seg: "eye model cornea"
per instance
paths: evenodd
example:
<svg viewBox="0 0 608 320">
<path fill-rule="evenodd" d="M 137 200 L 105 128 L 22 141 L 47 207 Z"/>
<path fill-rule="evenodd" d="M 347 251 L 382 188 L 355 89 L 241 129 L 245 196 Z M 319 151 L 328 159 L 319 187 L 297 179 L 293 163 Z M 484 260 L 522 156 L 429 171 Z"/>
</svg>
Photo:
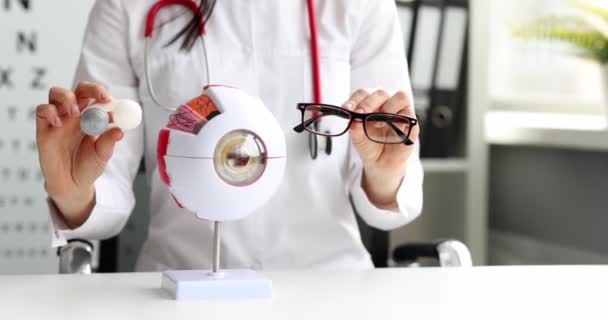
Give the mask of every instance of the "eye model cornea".
<svg viewBox="0 0 608 320">
<path fill-rule="evenodd" d="M 228 133 L 221 138 L 216 147 L 214 154 L 214 164 L 215 170 L 219 177 L 225 182 L 230 185 L 238 187 L 244 187 L 250 185 L 258 180 L 265 171 L 267 163 L 267 153 L 266 148 L 262 140 L 255 134 L 246 130 L 235 130 Z"/>
</svg>

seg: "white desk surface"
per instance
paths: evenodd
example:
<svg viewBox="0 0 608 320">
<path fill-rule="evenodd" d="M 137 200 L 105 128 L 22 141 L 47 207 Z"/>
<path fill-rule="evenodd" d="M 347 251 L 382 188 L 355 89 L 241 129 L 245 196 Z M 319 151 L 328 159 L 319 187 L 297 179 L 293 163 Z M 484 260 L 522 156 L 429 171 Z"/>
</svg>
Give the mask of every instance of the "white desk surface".
<svg viewBox="0 0 608 320">
<path fill-rule="evenodd" d="M 312 271 L 268 272 L 274 283 L 274 299 L 265 301 L 254 301 L 178 302 L 168 299 L 159 289 L 161 277 L 159 273 L 115 274 L 84 276 L 63 275 L 33 276 L 0 276 L 0 319 L 63 319 L 144 319 L 148 320 L 191 319 L 358 319 L 608 319 L 608 267 L 574 266 L 570 267 L 491 267 L 464 269 L 441 269 L 437 268 L 376 270 L 360 272 L 328 272 Z"/>
</svg>

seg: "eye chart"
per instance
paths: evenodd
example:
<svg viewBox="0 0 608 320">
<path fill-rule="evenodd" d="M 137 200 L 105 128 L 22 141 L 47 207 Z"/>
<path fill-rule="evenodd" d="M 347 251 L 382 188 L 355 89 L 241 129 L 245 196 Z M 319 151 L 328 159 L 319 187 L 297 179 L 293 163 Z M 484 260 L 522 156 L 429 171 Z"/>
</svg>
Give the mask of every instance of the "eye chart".
<svg viewBox="0 0 608 320">
<path fill-rule="evenodd" d="M 46 102 L 51 85 L 71 88 L 85 26 L 93 0 L 0 0 L 0 274 L 53 273 L 58 269 L 56 253 L 50 246 L 50 230 L 42 178 L 39 168 L 35 137 L 35 106 Z"/>
</svg>

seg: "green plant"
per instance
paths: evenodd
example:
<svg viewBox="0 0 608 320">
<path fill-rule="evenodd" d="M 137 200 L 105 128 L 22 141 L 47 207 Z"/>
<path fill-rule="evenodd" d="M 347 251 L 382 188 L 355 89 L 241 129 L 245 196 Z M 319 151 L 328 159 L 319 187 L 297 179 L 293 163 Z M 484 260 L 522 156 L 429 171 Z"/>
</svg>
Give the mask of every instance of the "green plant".
<svg viewBox="0 0 608 320">
<path fill-rule="evenodd" d="M 581 55 L 591 58 L 598 61 L 603 64 L 608 64 L 608 6 L 599 3 L 599 1 L 578 1 L 571 4 L 568 9 L 562 13 L 558 13 L 537 18 L 523 25 L 512 28 L 512 33 L 514 37 L 523 39 L 554 40 L 564 41 L 573 45 Z"/>
</svg>

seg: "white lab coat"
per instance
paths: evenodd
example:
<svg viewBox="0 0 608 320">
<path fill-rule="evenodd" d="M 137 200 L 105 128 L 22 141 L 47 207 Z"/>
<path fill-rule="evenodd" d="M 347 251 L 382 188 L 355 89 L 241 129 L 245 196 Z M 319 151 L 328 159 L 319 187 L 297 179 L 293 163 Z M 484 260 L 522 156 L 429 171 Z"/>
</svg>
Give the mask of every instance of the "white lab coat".
<svg viewBox="0 0 608 320">
<path fill-rule="evenodd" d="M 211 83 L 235 86 L 261 98 L 279 121 L 285 134 L 287 146 L 287 167 L 281 187 L 268 204 L 245 219 L 224 224 L 222 231 L 222 265 L 227 268 L 246 267 L 257 269 L 312 268 L 372 268 L 371 260 L 361 241 L 354 211 L 348 198 L 351 194 L 357 211 L 368 224 L 383 229 L 392 229 L 407 224 L 420 214 L 422 203 L 422 169 L 417 150 L 408 161 L 406 175 L 398 193 L 398 209 L 380 210 L 370 203 L 361 185 L 362 165 L 348 135 L 333 140 L 333 152 L 330 157 L 322 153 L 316 161 L 309 157 L 308 134 L 296 134 L 292 129 L 301 119 L 296 103 L 312 101 L 310 38 L 306 2 L 302 0 L 267 0 L 261 1 L 219 0 L 207 27 L 206 39 Z M 212 253 L 212 223 L 197 219 L 185 209 L 179 209 L 157 173 L 156 150 L 158 132 L 167 122 L 170 113 L 151 102 L 144 75 L 144 29 L 147 12 L 156 0 L 98 0 L 91 13 L 75 81 L 93 81 L 105 85 L 114 97 L 138 100 L 143 104 L 143 126 L 125 133 L 125 137 L 117 146 L 104 174 L 95 182 L 96 205 L 85 224 L 74 230 L 68 230 L 57 212 L 51 212 L 56 245 L 69 238 L 101 239 L 116 235 L 124 226 L 135 204 L 132 187 L 142 156 L 145 160 L 147 181 L 151 187 L 149 234 L 139 258 L 137 270 L 210 268 Z M 357 88 L 383 88 L 390 91 L 403 90 L 411 92 L 402 38 L 394 0 L 317 0 L 324 102 L 341 106 Z M 197 44 L 191 52 L 179 52 L 178 45 L 163 47 L 191 17 L 183 7 L 173 6 L 161 11 L 156 20 L 155 45 L 150 53 L 151 80 L 163 105 L 175 107 L 200 94 L 206 82 L 201 46 Z"/>
</svg>

